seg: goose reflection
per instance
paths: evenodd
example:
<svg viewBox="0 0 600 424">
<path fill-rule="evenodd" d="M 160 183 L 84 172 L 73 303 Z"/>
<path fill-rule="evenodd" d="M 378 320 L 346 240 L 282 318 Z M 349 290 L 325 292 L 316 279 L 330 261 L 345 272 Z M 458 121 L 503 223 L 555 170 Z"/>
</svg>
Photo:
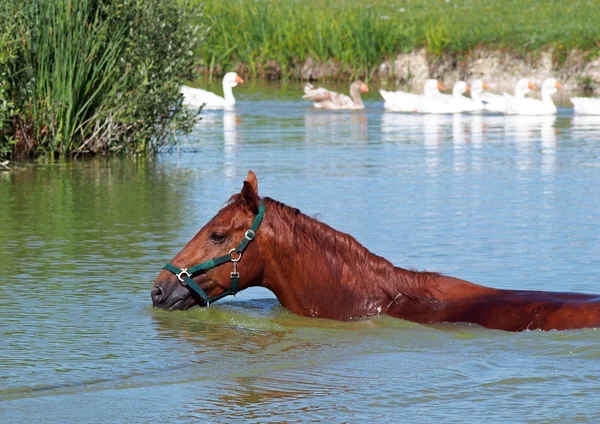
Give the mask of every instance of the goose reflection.
<svg viewBox="0 0 600 424">
<path fill-rule="evenodd" d="M 489 125 L 490 119 L 493 123 L 493 120 L 497 118 L 490 116 L 485 116 L 485 117 L 480 114 L 474 114 L 470 116 L 470 137 L 471 143 L 475 146 L 481 146 L 483 142 L 487 140 L 487 129 Z"/>
<path fill-rule="evenodd" d="M 465 116 L 462 114 L 454 114 L 452 118 L 452 138 L 453 144 L 455 148 L 463 145 L 468 142 L 467 136 L 467 132 L 465 126 Z"/>
<path fill-rule="evenodd" d="M 542 145 L 543 149 L 555 149 L 557 145 L 557 137 L 556 130 L 554 124 L 557 116 L 542 116 L 539 123 L 540 135 L 540 141 Z"/>
<path fill-rule="evenodd" d="M 556 115 L 529 116 L 521 116 L 507 115 L 505 118 L 505 138 L 514 142 L 517 150 L 517 154 L 515 158 L 518 168 L 522 170 L 530 169 L 533 164 L 536 149 L 535 145 L 539 142 L 541 147 L 541 151 L 545 156 L 542 164 L 545 171 L 551 170 L 555 159 L 555 151 L 557 143 L 557 138 L 554 126 Z"/>
<path fill-rule="evenodd" d="M 382 141 L 388 143 L 406 142 L 407 141 L 422 143 L 428 148 L 435 148 L 443 143 L 446 139 L 451 137 L 453 129 L 452 130 L 453 115 L 433 114 L 408 114 L 389 112 L 383 112 L 381 122 L 381 133 Z"/>
<path fill-rule="evenodd" d="M 334 112 L 324 113 L 321 111 L 317 112 L 311 111 L 306 112 L 304 117 L 305 131 L 305 142 L 324 142 L 341 141 L 345 142 L 349 140 L 362 142 L 366 144 L 368 141 L 368 116 L 366 112 L 357 111 L 349 112 Z"/>
<path fill-rule="evenodd" d="M 593 133 L 597 136 L 600 131 L 600 115 L 576 115 L 572 118 L 572 127 L 575 133 Z"/>
<path fill-rule="evenodd" d="M 224 151 L 224 169 L 226 177 L 232 177 L 235 175 L 237 159 L 236 158 L 236 151 L 240 138 L 240 134 L 239 127 L 241 123 L 241 116 L 236 110 L 225 110 L 222 116 Z"/>
<path fill-rule="evenodd" d="M 452 140 L 454 149 L 453 166 L 455 172 L 460 173 L 466 170 L 467 166 L 467 161 L 465 153 L 466 149 L 465 147 L 468 142 L 467 131 L 465 125 L 465 116 L 462 114 L 454 114 L 452 121 Z"/>
<path fill-rule="evenodd" d="M 417 141 L 421 134 L 421 124 L 419 119 L 419 115 L 399 113 L 383 111 L 381 118 L 381 132 L 382 142 L 391 144 L 399 142 L 413 141 Z"/>
<path fill-rule="evenodd" d="M 484 142 L 487 137 L 488 119 L 491 118 L 480 114 L 454 114 L 452 122 L 452 140 L 455 146 L 456 147 L 465 144 L 471 144 L 474 146 L 479 146 Z"/>
<path fill-rule="evenodd" d="M 452 115 L 446 114 L 426 114 L 419 115 L 422 125 L 423 140 L 425 148 L 425 165 L 428 173 L 435 174 L 440 173 L 441 161 L 441 150 L 439 147 L 444 143 L 445 139 L 451 137 Z"/>
<path fill-rule="evenodd" d="M 452 123 L 453 115 L 431 114 L 419 115 L 422 121 L 423 139 L 427 148 L 435 148 L 441 145 L 446 138 L 450 136 Z"/>
<path fill-rule="evenodd" d="M 556 142 L 556 135 L 553 128 L 556 117 L 555 115 L 539 116 L 523 116 L 507 115 L 505 118 L 505 135 L 507 139 L 511 139 L 518 143 L 526 143 L 539 140 L 546 143 L 551 143 L 553 139 Z"/>
<path fill-rule="evenodd" d="M 558 145 L 556 130 L 554 124 L 557 116 L 553 115 L 551 116 L 543 116 L 539 118 L 546 118 L 541 120 L 540 125 L 540 137 L 542 157 L 542 165 L 541 163 L 542 172 L 547 173 L 554 173 L 556 170 L 556 149 Z"/>
</svg>

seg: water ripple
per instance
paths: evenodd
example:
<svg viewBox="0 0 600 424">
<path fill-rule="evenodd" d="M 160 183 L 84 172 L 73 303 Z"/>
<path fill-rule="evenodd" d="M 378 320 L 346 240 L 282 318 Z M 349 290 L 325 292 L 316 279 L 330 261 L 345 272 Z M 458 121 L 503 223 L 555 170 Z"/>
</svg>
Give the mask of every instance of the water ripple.
<svg viewBox="0 0 600 424">
<path fill-rule="evenodd" d="M 152 160 L 128 159 L 28 165 L 0 182 L 0 274 L 5 278 L 0 288 L 0 422 L 189 422 L 490 422 L 550 422 L 597 421 L 600 371 L 597 329 L 560 332 L 505 333 L 463 324 L 420 325 L 386 317 L 346 323 L 297 317 L 280 307 L 271 292 L 254 288 L 206 309 L 169 313 L 150 308 L 149 287 L 161 268 L 240 187 L 249 167 L 259 174 L 260 192 L 294 206 L 355 237 L 370 249 L 403 267 L 437 271 L 500 288 L 596 292 L 600 253 L 600 127 L 596 118 L 571 117 L 562 109 L 557 117 L 526 118 L 485 115 L 433 116 L 388 113 L 372 100 L 367 110 L 354 113 L 315 111 L 301 101 L 240 101 L 235 112 L 207 112 L 197 131 L 181 142 L 182 155 L 167 152 Z"/>
</svg>

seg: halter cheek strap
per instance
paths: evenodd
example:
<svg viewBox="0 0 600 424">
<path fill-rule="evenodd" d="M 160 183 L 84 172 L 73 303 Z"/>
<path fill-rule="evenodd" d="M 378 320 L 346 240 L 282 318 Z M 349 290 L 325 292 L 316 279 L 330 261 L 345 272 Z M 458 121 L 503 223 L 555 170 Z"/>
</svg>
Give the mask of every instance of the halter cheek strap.
<svg viewBox="0 0 600 424">
<path fill-rule="evenodd" d="M 250 229 L 246 231 L 244 237 L 237 247 L 230 250 L 227 255 L 220 256 L 201 263 L 190 268 L 179 268 L 168 262 L 163 268 L 176 275 L 180 282 L 191 289 L 205 301 L 208 307 L 211 303 L 229 295 L 234 295 L 238 292 L 239 278 L 239 273 L 237 269 L 237 263 L 242 259 L 242 254 L 249 244 L 255 237 L 256 232 L 261 222 L 265 212 L 265 207 L 263 201 L 261 201 L 258 212 Z M 226 291 L 217 296 L 209 297 L 203 289 L 193 281 L 192 277 L 198 273 L 207 271 L 227 262 L 232 262 L 233 266 L 233 270 L 230 275 L 230 288 Z"/>
</svg>

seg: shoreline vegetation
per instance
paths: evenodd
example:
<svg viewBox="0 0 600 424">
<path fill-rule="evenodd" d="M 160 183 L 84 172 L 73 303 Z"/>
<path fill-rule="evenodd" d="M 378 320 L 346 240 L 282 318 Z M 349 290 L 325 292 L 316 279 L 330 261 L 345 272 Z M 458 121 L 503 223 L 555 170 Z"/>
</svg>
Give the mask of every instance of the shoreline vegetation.
<svg viewBox="0 0 600 424">
<path fill-rule="evenodd" d="M 83 155 L 152 153 L 168 142 L 175 132 L 190 132 L 198 117 L 198 110 L 184 109 L 179 89 L 181 81 L 196 78 L 197 52 L 205 30 L 197 21 L 202 7 L 183 0 L 173 2 L 158 0 L 28 0 L 0 0 L 0 157 L 29 158 L 45 155 L 50 158 Z"/>
<path fill-rule="evenodd" d="M 356 78 L 391 86 L 398 84 L 418 92 L 428 77 L 446 81 L 482 79 L 495 89 L 511 88 L 520 76 L 539 81 L 549 76 L 558 79 L 566 89 L 593 91 L 600 86 L 600 6 L 599 0 L 337 0 L 135 0 L 0 0 L 0 158 L 64 157 L 105 154 L 150 154 L 176 139 L 176 134 L 190 132 L 199 117 L 199 111 L 184 108 L 179 88 L 182 83 L 196 80 L 201 75 L 216 77 L 233 70 L 245 78 L 271 80 L 321 80 L 350 81 Z"/>
<path fill-rule="evenodd" d="M 429 78 L 451 81 L 483 78 L 503 87 L 512 87 L 518 78 L 528 76 L 535 81 L 550 76 L 560 79 L 567 89 L 594 90 L 600 82 L 600 5 L 597 0 L 510 0 L 494 1 L 472 0 L 370 0 L 341 0 L 334 2 L 326 0 L 204 0 L 204 6 L 211 29 L 199 53 L 201 58 L 200 72 L 212 76 L 219 76 L 228 71 L 235 71 L 245 77 L 266 79 L 341 80 L 348 81 L 359 78 L 369 81 L 389 81 L 420 88 L 422 82 Z"/>
</svg>

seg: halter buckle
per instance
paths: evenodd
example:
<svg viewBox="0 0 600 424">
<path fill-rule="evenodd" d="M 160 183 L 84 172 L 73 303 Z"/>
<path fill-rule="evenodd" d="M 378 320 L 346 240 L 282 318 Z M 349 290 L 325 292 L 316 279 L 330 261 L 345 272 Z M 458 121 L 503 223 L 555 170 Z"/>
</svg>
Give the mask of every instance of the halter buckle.
<svg viewBox="0 0 600 424">
<path fill-rule="evenodd" d="M 252 241 L 255 237 L 255 232 L 252 230 L 250 229 L 246 231 L 244 236 L 248 241 Z"/>
<path fill-rule="evenodd" d="M 229 251 L 229 253 L 231 262 L 236 263 L 240 261 L 242 256 L 242 252 L 239 251 L 235 248 L 234 248 Z M 236 252 L 239 256 L 235 258 L 233 257 L 232 253 Z"/>
<path fill-rule="evenodd" d="M 183 268 L 176 276 L 182 284 L 183 282 L 184 284 L 184 278 L 186 278 L 181 276 L 184 275 L 187 277 L 191 277 L 191 276 L 187 270 L 187 268 Z"/>
</svg>

